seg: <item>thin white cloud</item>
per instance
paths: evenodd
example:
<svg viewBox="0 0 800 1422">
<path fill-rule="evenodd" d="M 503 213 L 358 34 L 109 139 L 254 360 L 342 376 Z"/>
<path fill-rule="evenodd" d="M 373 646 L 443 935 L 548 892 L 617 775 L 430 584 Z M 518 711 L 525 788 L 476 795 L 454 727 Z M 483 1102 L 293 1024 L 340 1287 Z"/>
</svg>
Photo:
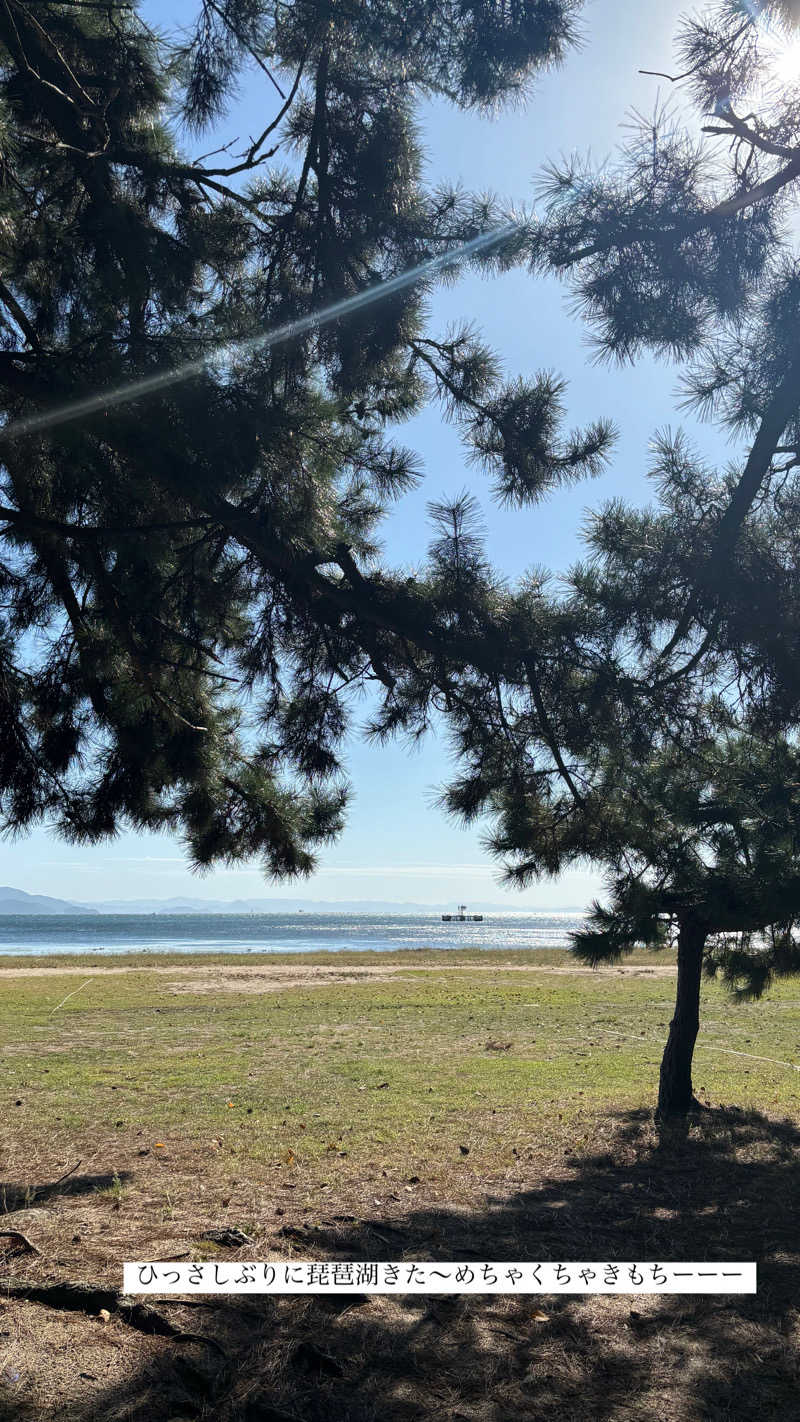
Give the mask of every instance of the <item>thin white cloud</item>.
<svg viewBox="0 0 800 1422">
<path fill-rule="evenodd" d="M 359 865 L 323 866 L 316 871 L 317 875 L 342 876 L 356 875 L 361 877 L 376 876 L 408 876 L 421 877 L 474 876 L 491 877 L 500 871 L 497 866 L 485 863 L 473 864 L 435 864 L 428 863 L 419 865 Z"/>
<path fill-rule="evenodd" d="M 107 857 L 103 862 L 107 864 L 117 864 L 121 863 L 138 864 L 165 863 L 168 864 L 177 864 L 188 868 L 188 861 L 182 856 L 153 856 L 131 857 L 125 856 L 120 858 L 112 857 Z"/>
<path fill-rule="evenodd" d="M 487 863 L 463 864 L 425 864 L 349 865 L 328 865 L 317 868 L 312 876 L 345 877 L 349 875 L 362 877 L 389 876 L 439 877 L 464 875 L 490 877 L 499 871 L 497 867 Z M 87 873 L 106 873 L 106 866 L 121 865 L 177 865 L 191 873 L 191 867 L 187 860 L 180 857 L 143 856 L 139 857 L 126 856 L 119 858 L 106 858 L 98 865 L 79 861 L 41 860 L 40 865 L 74 869 Z M 247 877 L 263 880 L 263 872 L 259 867 L 249 868 L 225 869 L 217 872 L 223 877 Z"/>
<path fill-rule="evenodd" d="M 322 865 L 315 869 L 313 876 L 340 877 L 351 875 L 362 877 L 389 876 L 439 877 L 446 876 L 471 876 L 492 877 L 499 872 L 499 867 L 487 861 L 472 863 L 428 863 L 398 864 L 334 864 Z M 40 866 L 66 868 L 86 873 L 106 873 L 108 867 L 127 865 L 156 866 L 177 866 L 191 875 L 191 867 L 187 859 L 181 856 L 104 856 L 100 861 L 45 859 L 37 861 Z M 217 870 L 218 877 L 247 877 L 263 880 L 263 869 L 255 866 Z M 154 867 L 154 872 L 166 872 Z"/>
</svg>

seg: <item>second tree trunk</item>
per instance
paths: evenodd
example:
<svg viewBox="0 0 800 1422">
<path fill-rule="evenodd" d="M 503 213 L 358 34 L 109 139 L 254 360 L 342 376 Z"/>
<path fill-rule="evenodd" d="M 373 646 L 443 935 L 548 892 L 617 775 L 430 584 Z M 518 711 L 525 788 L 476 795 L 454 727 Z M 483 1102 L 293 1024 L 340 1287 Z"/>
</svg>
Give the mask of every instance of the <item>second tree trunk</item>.
<svg viewBox="0 0 800 1422">
<path fill-rule="evenodd" d="M 669 1034 L 661 1065 L 658 1104 L 658 1115 L 680 1115 L 688 1113 L 696 1103 L 693 1092 L 691 1071 L 693 1053 L 699 1026 L 699 1004 L 703 954 L 707 931 L 692 918 L 680 923 L 678 941 L 678 969 L 675 1011 L 670 1026 Z"/>
</svg>

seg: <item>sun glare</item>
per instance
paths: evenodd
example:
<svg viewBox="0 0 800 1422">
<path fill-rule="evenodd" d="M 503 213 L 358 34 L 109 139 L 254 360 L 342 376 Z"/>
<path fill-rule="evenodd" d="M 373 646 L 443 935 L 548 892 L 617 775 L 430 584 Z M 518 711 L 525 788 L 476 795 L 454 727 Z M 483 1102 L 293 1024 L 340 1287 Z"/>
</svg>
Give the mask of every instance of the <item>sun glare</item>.
<svg viewBox="0 0 800 1422">
<path fill-rule="evenodd" d="M 788 98 L 794 104 L 795 92 L 800 85 L 800 29 L 788 25 L 749 0 L 741 0 L 753 16 L 757 47 L 756 62 L 749 76 L 749 83 L 744 91 L 736 90 L 736 106 L 740 113 L 750 108 L 766 121 L 773 121 L 783 110 Z"/>
<path fill-rule="evenodd" d="M 784 38 L 782 43 L 776 45 L 776 51 L 772 59 L 770 66 L 774 80 L 781 85 L 792 85 L 800 81 L 800 37 L 794 37 L 787 42 Z"/>
<path fill-rule="evenodd" d="M 758 46 L 763 67 L 763 78 L 767 90 L 790 87 L 800 81 L 800 34 L 796 28 L 787 26 L 769 15 L 762 13 L 757 22 Z"/>
</svg>

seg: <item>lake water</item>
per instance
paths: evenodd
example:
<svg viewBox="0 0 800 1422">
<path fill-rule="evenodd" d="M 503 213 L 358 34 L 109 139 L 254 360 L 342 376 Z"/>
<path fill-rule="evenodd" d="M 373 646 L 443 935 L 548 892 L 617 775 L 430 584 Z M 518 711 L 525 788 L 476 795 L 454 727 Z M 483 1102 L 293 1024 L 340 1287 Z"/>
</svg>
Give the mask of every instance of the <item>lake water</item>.
<svg viewBox="0 0 800 1422">
<path fill-rule="evenodd" d="M 353 914 L 319 914 L 297 912 L 253 915 L 191 914 L 184 915 L 0 916 L 0 954 L 28 955 L 86 953 L 102 951 L 163 953 L 167 952 L 296 953 L 355 950 L 386 952 L 395 950 L 472 948 L 494 951 L 567 947 L 569 934 L 583 923 L 580 914 L 486 914 L 482 923 L 442 923 L 440 913 L 427 916 Z"/>
</svg>

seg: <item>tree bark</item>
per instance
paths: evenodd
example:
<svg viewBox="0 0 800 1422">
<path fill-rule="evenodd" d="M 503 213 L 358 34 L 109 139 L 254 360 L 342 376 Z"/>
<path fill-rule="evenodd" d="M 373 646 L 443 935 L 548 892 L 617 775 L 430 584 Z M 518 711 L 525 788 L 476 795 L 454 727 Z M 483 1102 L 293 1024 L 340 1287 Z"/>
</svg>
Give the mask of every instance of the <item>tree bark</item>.
<svg viewBox="0 0 800 1422">
<path fill-rule="evenodd" d="M 691 1073 L 693 1052 L 699 1027 L 699 1005 L 703 952 L 708 930 L 693 918 L 680 921 L 678 940 L 678 971 L 675 1009 L 661 1065 L 658 1104 L 658 1116 L 684 1115 L 699 1105 L 693 1094 Z"/>
</svg>

